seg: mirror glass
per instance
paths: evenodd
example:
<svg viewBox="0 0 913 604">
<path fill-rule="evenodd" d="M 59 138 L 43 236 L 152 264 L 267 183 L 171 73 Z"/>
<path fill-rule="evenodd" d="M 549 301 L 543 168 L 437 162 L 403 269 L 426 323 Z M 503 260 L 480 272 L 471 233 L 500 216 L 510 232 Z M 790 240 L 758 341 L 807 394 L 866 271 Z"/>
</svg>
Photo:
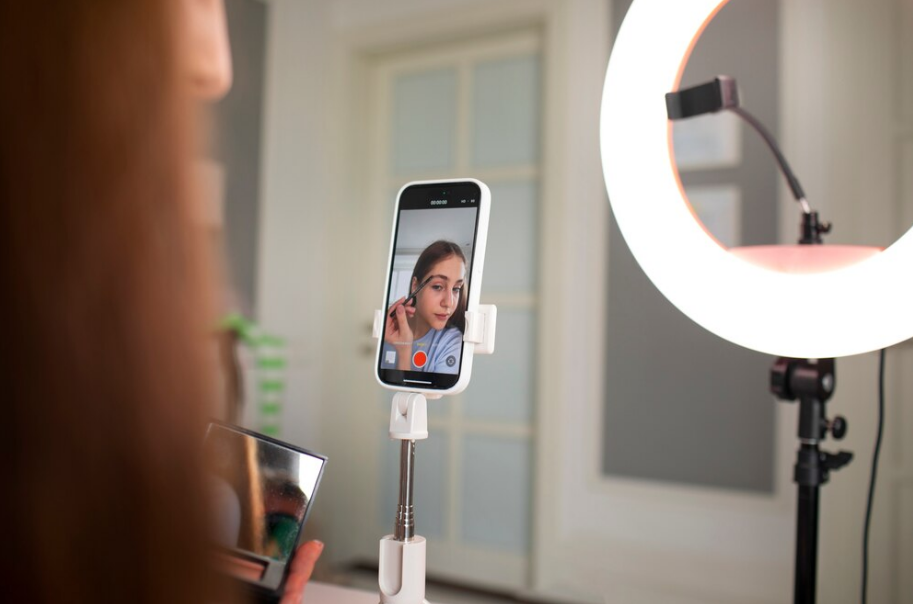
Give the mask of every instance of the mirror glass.
<svg viewBox="0 0 913 604">
<path fill-rule="evenodd" d="M 217 544 L 228 548 L 239 549 L 273 560 L 286 561 L 293 552 L 310 501 L 316 488 L 324 461 L 323 459 L 219 424 L 211 424 L 206 438 L 205 453 L 209 474 L 209 487 L 215 512 L 214 537 Z"/>
</svg>

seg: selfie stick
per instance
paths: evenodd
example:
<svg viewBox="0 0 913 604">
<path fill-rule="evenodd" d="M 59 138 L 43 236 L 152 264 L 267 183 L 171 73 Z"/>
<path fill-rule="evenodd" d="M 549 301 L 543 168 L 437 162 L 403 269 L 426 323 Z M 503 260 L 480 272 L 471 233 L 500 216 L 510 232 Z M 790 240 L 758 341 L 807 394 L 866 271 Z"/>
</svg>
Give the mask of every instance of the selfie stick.
<svg viewBox="0 0 913 604">
<path fill-rule="evenodd" d="M 415 534 L 413 493 L 415 458 L 415 441 L 428 438 L 427 417 L 427 398 L 441 398 L 440 394 L 400 391 L 393 396 L 389 434 L 392 439 L 401 441 L 399 502 L 396 515 L 394 534 L 383 537 L 380 542 L 378 579 L 380 591 L 380 604 L 425 604 L 426 540 Z M 494 305 L 479 305 L 477 311 L 466 311 L 466 327 L 463 340 L 467 345 L 463 354 L 490 354 L 494 351 L 497 310 Z M 384 311 L 376 310 L 373 331 L 375 339 L 382 337 L 385 320 Z"/>
</svg>

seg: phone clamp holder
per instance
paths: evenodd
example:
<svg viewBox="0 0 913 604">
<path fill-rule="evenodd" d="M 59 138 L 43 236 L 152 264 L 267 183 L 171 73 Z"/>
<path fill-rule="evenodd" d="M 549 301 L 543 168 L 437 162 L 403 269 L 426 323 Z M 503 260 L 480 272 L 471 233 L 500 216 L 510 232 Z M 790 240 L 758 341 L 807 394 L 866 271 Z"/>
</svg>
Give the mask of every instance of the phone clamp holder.
<svg viewBox="0 0 913 604">
<path fill-rule="evenodd" d="M 391 409 L 389 434 L 391 439 L 401 441 L 399 499 L 396 515 L 394 533 L 383 537 L 380 541 L 378 576 L 380 595 L 380 604 L 428 604 L 425 597 L 426 557 L 426 539 L 415 534 L 413 491 L 415 460 L 415 440 L 428 439 L 427 412 L 427 399 L 441 398 L 439 394 L 402 391 L 394 393 Z M 466 311 L 466 324 L 463 341 L 473 345 L 472 354 L 490 354 L 494 351 L 497 308 L 493 305 L 479 305 L 477 312 Z M 376 339 L 383 336 L 384 312 L 378 309 L 375 313 L 373 334 Z"/>
</svg>

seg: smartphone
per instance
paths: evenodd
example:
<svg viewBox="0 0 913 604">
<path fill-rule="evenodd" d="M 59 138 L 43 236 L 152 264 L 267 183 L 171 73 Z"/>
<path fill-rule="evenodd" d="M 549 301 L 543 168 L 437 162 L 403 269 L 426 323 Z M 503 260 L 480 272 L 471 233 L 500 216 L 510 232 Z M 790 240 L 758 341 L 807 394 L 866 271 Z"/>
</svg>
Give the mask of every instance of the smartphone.
<svg viewBox="0 0 913 604">
<path fill-rule="evenodd" d="M 209 424 L 204 443 L 208 491 L 214 511 L 211 538 L 215 546 L 213 554 L 216 569 L 243 583 L 257 602 L 276 602 L 280 600 L 291 563 L 303 534 L 303 528 L 313 504 L 327 458 L 323 456 L 261 434 L 219 422 Z"/>
<path fill-rule="evenodd" d="M 490 189 L 483 183 L 472 178 L 450 181 L 425 181 L 408 183 L 398 192 L 391 240 L 384 301 L 384 324 L 377 351 L 376 376 L 380 384 L 388 389 L 438 394 L 454 394 L 463 390 L 470 380 L 473 344 L 463 341 L 467 313 L 475 310 L 479 303 L 491 200 Z"/>
</svg>

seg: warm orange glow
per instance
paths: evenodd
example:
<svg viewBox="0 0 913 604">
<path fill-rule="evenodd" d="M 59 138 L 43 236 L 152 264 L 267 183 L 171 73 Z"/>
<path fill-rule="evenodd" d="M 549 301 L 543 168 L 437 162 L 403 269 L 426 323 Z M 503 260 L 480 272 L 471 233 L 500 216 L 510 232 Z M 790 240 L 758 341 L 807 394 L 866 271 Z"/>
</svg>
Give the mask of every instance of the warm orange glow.
<svg viewBox="0 0 913 604">
<path fill-rule="evenodd" d="M 819 273 L 843 268 L 860 262 L 881 252 L 883 248 L 862 246 L 838 245 L 800 245 L 776 245 L 739 247 L 729 249 L 730 253 L 754 265 L 784 273 L 799 274 Z"/>
</svg>

